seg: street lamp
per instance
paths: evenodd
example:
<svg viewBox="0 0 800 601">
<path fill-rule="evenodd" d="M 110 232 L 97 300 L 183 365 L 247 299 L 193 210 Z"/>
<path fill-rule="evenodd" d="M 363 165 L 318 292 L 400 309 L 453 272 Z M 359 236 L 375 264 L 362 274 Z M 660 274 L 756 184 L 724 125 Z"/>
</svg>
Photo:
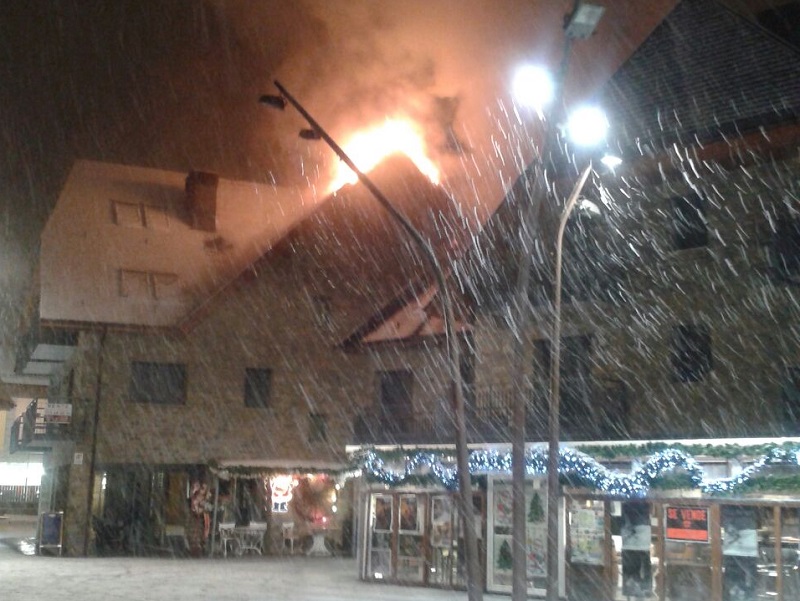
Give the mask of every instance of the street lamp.
<svg viewBox="0 0 800 601">
<path fill-rule="evenodd" d="M 548 572 L 548 586 L 547 597 L 548 601 L 558 600 L 557 579 L 550 575 L 558 573 L 559 513 L 560 487 L 558 470 L 560 449 L 560 370 L 561 346 L 562 267 L 563 239 L 567 222 L 574 208 L 592 169 L 592 164 L 590 160 L 576 182 L 561 212 L 555 243 L 553 322 L 551 338 L 551 353 L 549 383 L 550 404 L 548 418 L 548 455 L 547 488 L 548 504 L 547 508 L 548 552 L 547 556 Z M 603 111 L 597 107 L 579 107 L 568 119 L 567 130 L 570 138 L 577 146 L 593 146 L 605 139 L 609 125 L 608 119 Z"/>
<path fill-rule="evenodd" d="M 465 403 L 461 370 L 461 353 L 456 331 L 453 304 L 445 274 L 431 244 L 380 190 L 296 99 L 276 79 L 274 83 L 281 95 L 262 95 L 259 100 L 262 104 L 283 110 L 288 102 L 301 114 L 311 128 L 300 131 L 301 138 L 323 140 L 350 169 L 357 175 L 358 179 L 409 235 L 427 259 L 434 273 L 441 296 L 442 306 L 449 360 L 449 367 L 454 399 L 454 417 L 456 433 L 455 441 L 459 479 L 459 509 L 464 528 L 468 600 L 473 601 L 482 601 L 483 594 L 472 500 L 472 486 L 469 468 L 466 433 Z"/>
<path fill-rule="evenodd" d="M 525 416 L 527 399 L 525 377 L 526 371 L 525 336 L 517 336 L 515 358 L 515 395 L 512 410 L 511 440 L 512 454 L 513 525 L 512 530 L 512 601 L 524 601 L 527 597 L 527 549 L 525 515 Z M 555 110 L 551 105 L 546 112 L 537 105 L 536 109 L 544 123 L 543 141 L 533 168 L 534 181 L 529 203 L 523 206 L 520 219 L 521 249 L 514 302 L 518 331 L 527 333 L 531 318 L 529 304 L 530 273 L 533 253 L 531 232 L 535 230 L 540 211 L 548 192 L 545 181 L 544 159 L 551 148 L 556 146 L 556 134 L 552 118 Z M 557 601 L 559 597 L 559 572 L 558 551 L 559 545 L 558 512 L 559 492 L 558 488 L 559 410 L 557 396 L 553 397 L 553 388 L 558 392 L 558 368 L 553 376 L 552 366 L 558 360 L 551 360 L 550 403 L 548 423 L 547 584 L 547 601 Z M 574 39 L 584 39 L 592 35 L 604 11 L 603 7 L 575 0 L 573 10 L 565 19 L 565 38 L 559 71 L 554 79 L 552 96 L 557 99 L 562 92 Z M 571 211 L 590 171 L 588 166 L 577 182 L 567 203 Z M 560 313 L 560 241 L 556 249 L 556 260 L 559 265 L 558 286 L 558 303 Z M 561 215 L 565 224 L 570 212 L 566 211 Z M 553 343 L 552 352 L 561 350 Z M 557 320 L 560 338 L 560 314 Z"/>
</svg>

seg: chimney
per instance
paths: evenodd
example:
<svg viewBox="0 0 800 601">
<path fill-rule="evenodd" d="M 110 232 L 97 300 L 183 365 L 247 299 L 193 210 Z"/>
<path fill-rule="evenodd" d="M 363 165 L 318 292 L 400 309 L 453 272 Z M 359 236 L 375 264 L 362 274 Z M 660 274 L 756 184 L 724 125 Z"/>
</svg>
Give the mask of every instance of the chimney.
<svg viewBox="0 0 800 601">
<path fill-rule="evenodd" d="M 210 232 L 216 232 L 217 187 L 219 179 L 218 175 L 206 172 L 192 171 L 187 176 L 185 186 L 186 204 L 190 218 L 192 228 Z"/>
</svg>

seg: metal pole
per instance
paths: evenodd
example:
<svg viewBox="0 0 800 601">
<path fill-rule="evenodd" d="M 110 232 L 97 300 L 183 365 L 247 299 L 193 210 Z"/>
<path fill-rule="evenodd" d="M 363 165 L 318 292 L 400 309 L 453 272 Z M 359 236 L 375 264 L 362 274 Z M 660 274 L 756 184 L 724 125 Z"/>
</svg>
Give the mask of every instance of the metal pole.
<svg viewBox="0 0 800 601">
<path fill-rule="evenodd" d="M 546 601 L 559 601 L 558 578 L 559 570 L 559 515 L 558 506 L 560 498 L 560 492 L 558 468 L 559 464 L 560 412 L 560 346 L 561 331 L 562 259 L 563 237 L 567 221 L 585 184 L 592 167 L 591 162 L 584 170 L 574 186 L 561 215 L 557 235 L 555 251 L 555 268 L 554 314 L 551 341 L 550 386 L 550 407 L 548 419 L 547 518 L 547 576 L 548 584 Z"/>
<path fill-rule="evenodd" d="M 534 180 L 529 202 L 521 208 L 520 235 L 522 242 L 519 261 L 514 306 L 516 317 L 517 336 L 515 344 L 514 396 L 513 400 L 511 434 L 512 470 L 512 601 L 525 601 L 527 597 L 527 548 L 525 490 L 526 405 L 530 388 L 526 383 L 526 377 L 529 372 L 526 351 L 527 335 L 532 318 L 529 299 L 530 275 L 533 251 L 533 233 L 538 227 L 537 219 L 542 215 L 542 208 L 548 192 L 545 179 L 545 162 L 551 149 L 558 146 L 555 142 L 556 132 L 553 122 L 557 115 L 557 110 L 550 108 L 542 119 L 544 126 L 542 145 L 534 164 L 533 176 Z M 555 100 L 560 101 L 571 53 L 572 39 L 567 36 L 564 43 L 560 66 L 555 79 Z M 550 565 L 548 560 L 548 596 L 553 582 L 558 583 L 557 567 L 551 579 Z M 574 11 L 578 8 L 581 0 L 576 0 Z M 548 539 L 552 535 L 548 527 Z"/>
<path fill-rule="evenodd" d="M 459 479 L 459 509 L 465 533 L 465 553 L 468 599 L 472 601 L 481 601 L 483 594 L 477 544 L 477 536 L 473 514 L 471 477 L 469 469 L 466 433 L 465 403 L 461 373 L 460 345 L 457 338 L 452 300 L 443 270 L 430 243 L 357 166 L 335 141 L 286 89 L 277 80 L 273 82 L 284 97 L 304 118 L 312 128 L 350 169 L 355 172 L 359 180 L 411 237 L 426 257 L 434 272 L 441 296 L 449 358 L 449 365 L 454 397 L 454 417 L 456 432 L 456 450 Z"/>
<path fill-rule="evenodd" d="M 95 474 L 97 450 L 99 427 L 101 394 L 102 378 L 102 372 L 104 356 L 104 348 L 108 327 L 104 326 L 101 332 L 98 348 L 97 370 L 95 386 L 95 403 L 93 417 L 93 425 L 89 463 L 88 494 L 86 506 L 86 517 L 84 533 L 83 556 L 88 556 L 89 552 L 89 542 L 91 537 L 93 504 L 93 496 L 95 484 Z"/>
</svg>

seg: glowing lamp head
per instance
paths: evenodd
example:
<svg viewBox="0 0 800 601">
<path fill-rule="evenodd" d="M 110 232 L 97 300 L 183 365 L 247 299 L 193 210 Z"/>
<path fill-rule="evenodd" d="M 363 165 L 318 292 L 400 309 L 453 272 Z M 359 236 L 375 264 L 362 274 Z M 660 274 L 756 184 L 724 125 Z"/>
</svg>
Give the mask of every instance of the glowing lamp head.
<svg viewBox="0 0 800 601">
<path fill-rule="evenodd" d="M 609 126 L 609 122 L 603 110 L 595 106 L 583 106 L 572 112 L 569 117 L 566 128 L 569 139 L 578 146 L 587 147 L 595 146 L 604 140 L 607 134 Z"/>
<path fill-rule="evenodd" d="M 543 67 L 526 65 L 517 70 L 512 83 L 513 95 L 519 104 L 535 109 L 540 116 L 544 109 L 553 101 L 555 94 L 555 83 L 549 71 Z"/>
</svg>

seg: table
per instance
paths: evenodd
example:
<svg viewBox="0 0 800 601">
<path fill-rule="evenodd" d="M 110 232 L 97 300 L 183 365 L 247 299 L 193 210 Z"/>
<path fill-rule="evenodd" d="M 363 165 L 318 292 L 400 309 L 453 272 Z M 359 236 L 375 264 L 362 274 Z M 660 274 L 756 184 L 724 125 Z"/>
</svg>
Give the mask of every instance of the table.
<svg viewBox="0 0 800 601">
<path fill-rule="evenodd" d="M 326 544 L 326 537 L 335 530 L 330 528 L 324 527 L 326 528 L 312 528 L 310 532 L 312 537 L 312 544 L 306 553 L 307 556 L 328 557 L 334 556 L 333 554 Z"/>
<path fill-rule="evenodd" d="M 263 555 L 263 541 L 267 527 L 266 523 L 252 523 L 247 526 L 236 526 L 232 531 L 233 538 L 236 542 L 236 554 L 240 556 L 246 552 L 250 551 Z"/>
</svg>

